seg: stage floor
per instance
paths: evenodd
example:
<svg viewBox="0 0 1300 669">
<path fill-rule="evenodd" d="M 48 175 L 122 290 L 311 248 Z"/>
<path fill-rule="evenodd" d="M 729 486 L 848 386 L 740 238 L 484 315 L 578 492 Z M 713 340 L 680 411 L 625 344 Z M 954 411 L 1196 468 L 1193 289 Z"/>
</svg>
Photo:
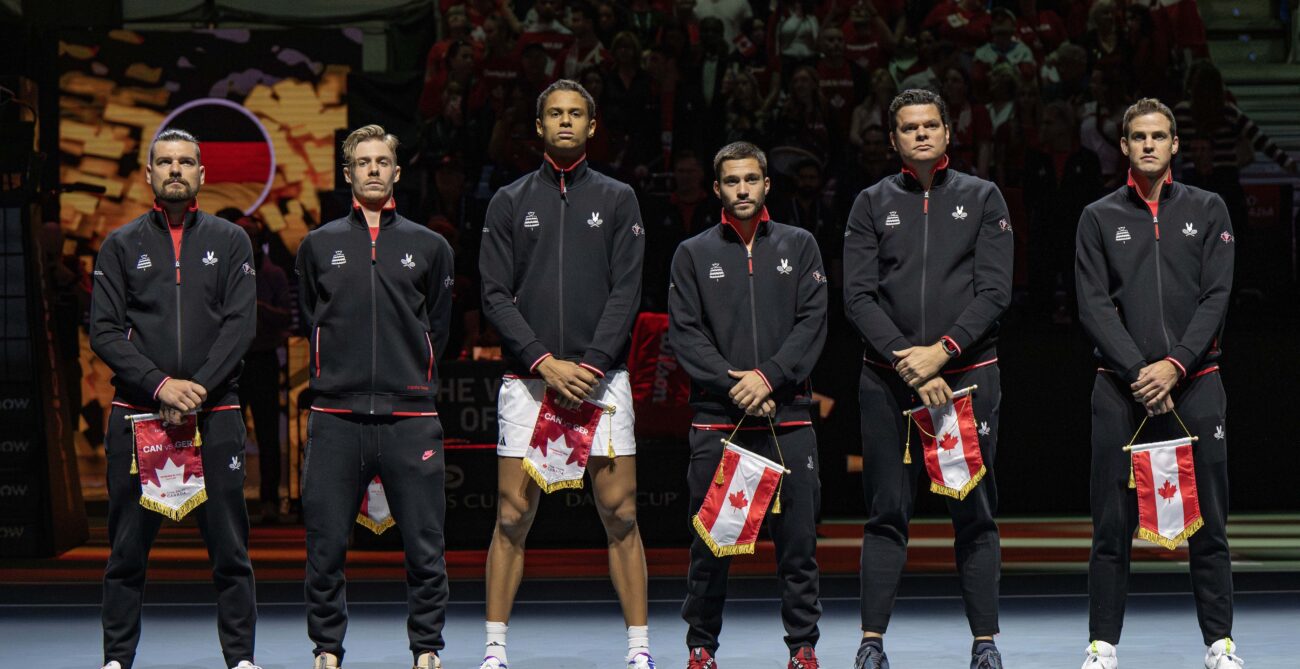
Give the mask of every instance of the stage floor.
<svg viewBox="0 0 1300 669">
<path fill-rule="evenodd" d="M 510 632 L 510 657 L 512 669 L 610 669 L 623 666 L 624 633 L 617 603 L 607 599 L 563 599 L 553 586 L 517 605 Z M 100 665 L 100 631 L 97 605 L 87 602 L 0 604 L 0 664 L 45 669 L 86 669 Z M 1008 668 L 1078 667 L 1086 641 L 1087 598 L 1078 594 L 1019 594 L 1003 596 L 1000 646 Z M 1150 592 L 1131 596 L 1120 655 L 1125 667 L 1145 669 L 1189 669 L 1200 666 L 1203 652 L 1190 595 Z M 970 637 L 953 582 L 953 594 L 902 596 L 885 643 L 894 667 L 967 667 Z M 212 605 L 193 601 L 147 604 L 137 669 L 212 669 L 224 666 L 217 646 Z M 776 669 L 786 667 L 778 601 L 758 593 L 773 586 L 769 580 L 747 580 L 737 582 L 736 595 L 729 604 L 718 660 L 721 668 Z M 1300 598 L 1295 590 L 1238 594 L 1234 636 L 1250 669 L 1294 669 L 1299 651 Z M 390 669 L 409 666 L 403 605 L 390 598 L 369 598 L 363 585 L 353 589 L 346 669 Z M 258 630 L 258 661 L 264 669 L 307 667 L 311 659 L 302 605 L 297 601 L 262 602 Z M 857 601 L 850 589 L 832 585 L 831 590 L 845 590 L 826 597 L 819 654 L 824 667 L 850 668 L 859 635 Z M 444 666 L 448 669 L 474 669 L 481 657 L 483 603 L 454 597 L 448 612 Z M 678 615 L 679 598 L 655 597 L 650 609 L 652 646 L 661 667 L 683 667 L 685 626 Z M 191 584 L 190 592 L 207 594 L 208 584 Z M 568 583 L 574 593 L 585 592 L 581 582 Z M 154 599 L 185 599 L 174 592 Z M 673 586 L 657 583 L 658 596 Z"/>
</svg>

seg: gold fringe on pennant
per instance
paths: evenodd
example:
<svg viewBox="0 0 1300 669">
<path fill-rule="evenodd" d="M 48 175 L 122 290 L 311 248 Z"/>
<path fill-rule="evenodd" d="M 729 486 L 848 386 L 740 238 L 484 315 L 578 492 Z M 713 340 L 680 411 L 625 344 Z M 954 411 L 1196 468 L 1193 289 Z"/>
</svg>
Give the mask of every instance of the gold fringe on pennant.
<svg viewBox="0 0 1300 669">
<path fill-rule="evenodd" d="M 910 443 L 905 445 L 905 450 L 903 460 L 903 464 L 910 465 L 912 461 L 910 454 Z"/>
<path fill-rule="evenodd" d="M 1127 484 L 1128 489 L 1136 489 L 1135 475 L 1134 470 L 1133 455 L 1130 451 L 1129 455 L 1130 459 L 1130 476 Z"/>
<path fill-rule="evenodd" d="M 1198 517 L 1194 522 L 1189 525 L 1181 532 L 1172 539 L 1167 538 L 1146 528 L 1139 528 L 1139 536 L 1144 539 L 1170 550 L 1176 550 L 1181 543 L 1186 541 L 1197 531 L 1203 527 L 1204 523 L 1203 519 Z"/>
<path fill-rule="evenodd" d="M 960 501 L 964 499 L 983 479 L 987 471 L 985 466 L 982 464 L 979 470 L 962 488 L 957 489 L 942 485 L 931 481 L 930 490 L 935 493 L 954 498 Z"/>
<path fill-rule="evenodd" d="M 709 547 L 712 553 L 717 557 L 725 557 L 744 554 L 753 554 L 755 551 L 755 543 L 729 545 L 731 546 L 721 546 L 717 544 L 697 514 L 692 519 L 692 523 L 696 530 L 698 535 Z"/>
<path fill-rule="evenodd" d="M 522 467 L 527 474 L 535 481 L 542 491 L 548 494 L 563 489 L 579 489 L 583 488 L 583 477 L 555 482 L 549 482 L 529 459 L 525 457 L 522 460 Z"/>
<path fill-rule="evenodd" d="M 616 407 L 613 405 L 609 405 L 602 411 L 610 417 L 607 424 L 608 438 L 608 446 L 607 444 L 608 453 L 607 457 L 613 460 L 616 456 L 613 444 L 613 433 L 614 429 L 613 422 L 613 416 L 616 411 Z"/>
<path fill-rule="evenodd" d="M 725 478 L 725 456 L 719 463 L 714 480 L 714 485 L 724 485 L 726 481 Z"/>
<path fill-rule="evenodd" d="M 780 495 L 778 491 L 771 508 L 771 512 L 773 515 L 782 514 Z"/>
<path fill-rule="evenodd" d="M 395 520 L 391 515 L 382 522 L 376 522 L 367 515 L 359 513 L 356 519 L 356 523 L 370 530 L 376 535 L 381 535 L 388 529 L 395 525 Z"/>
<path fill-rule="evenodd" d="M 184 518 L 188 513 L 202 504 L 207 500 L 206 488 L 201 490 L 179 507 L 174 508 L 141 494 L 139 502 L 142 507 L 158 513 L 174 521 L 178 521 Z"/>
</svg>

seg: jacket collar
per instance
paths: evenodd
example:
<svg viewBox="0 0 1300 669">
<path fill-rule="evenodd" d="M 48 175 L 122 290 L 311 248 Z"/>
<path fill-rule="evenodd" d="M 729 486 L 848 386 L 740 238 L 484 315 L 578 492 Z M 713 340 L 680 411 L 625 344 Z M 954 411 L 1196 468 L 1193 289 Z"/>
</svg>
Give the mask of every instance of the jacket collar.
<svg viewBox="0 0 1300 669">
<path fill-rule="evenodd" d="M 1146 193 L 1144 193 L 1138 175 L 1135 175 L 1131 167 L 1128 172 L 1126 185 L 1131 196 L 1144 203 L 1147 203 Z M 1175 183 L 1172 177 L 1172 166 L 1166 170 L 1167 171 L 1163 180 L 1164 186 L 1161 190 L 1159 201 L 1163 202 L 1171 196 L 1174 189 L 1170 187 Z"/>
<path fill-rule="evenodd" d="M 720 227 L 724 236 L 730 234 L 743 243 L 748 243 L 752 240 L 746 240 L 741 233 L 740 222 L 731 215 L 724 207 L 721 213 L 721 222 Z M 764 225 L 771 220 L 767 209 L 765 206 L 757 213 L 757 222 L 754 232 L 755 237 L 767 234 L 770 230 L 770 225 Z"/>
<path fill-rule="evenodd" d="M 946 154 L 931 168 L 930 173 L 933 177 L 931 185 L 932 189 L 944 183 L 947 177 L 950 161 L 948 155 Z M 917 172 L 905 163 L 900 171 L 904 176 L 904 182 L 908 185 L 914 185 L 918 188 L 924 189 L 924 186 Z"/>
<path fill-rule="evenodd" d="M 169 228 L 171 223 L 166 212 L 157 199 L 155 199 L 151 210 L 156 213 L 152 218 L 156 225 L 165 229 Z M 186 214 L 181 226 L 189 228 L 197 221 L 198 203 L 196 197 L 190 201 L 186 209 Z"/>
<path fill-rule="evenodd" d="M 539 170 L 539 174 L 544 182 L 560 191 L 562 196 L 567 196 L 567 189 L 582 182 L 588 174 L 589 167 L 585 153 L 571 164 L 566 166 L 561 166 L 549 155 L 544 154 L 544 161 Z"/>
<path fill-rule="evenodd" d="M 380 224 L 381 229 L 389 226 L 397 219 L 395 199 L 391 195 L 389 199 L 381 209 Z M 352 224 L 365 228 L 368 224 L 365 218 L 362 205 L 354 196 L 352 200 L 352 206 L 348 218 Z"/>
</svg>

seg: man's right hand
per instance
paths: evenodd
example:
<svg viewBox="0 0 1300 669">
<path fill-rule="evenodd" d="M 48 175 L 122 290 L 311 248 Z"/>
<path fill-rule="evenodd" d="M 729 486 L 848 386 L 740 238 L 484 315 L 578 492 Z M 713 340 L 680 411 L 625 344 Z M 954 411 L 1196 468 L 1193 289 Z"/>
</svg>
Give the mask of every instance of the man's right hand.
<svg viewBox="0 0 1300 669">
<path fill-rule="evenodd" d="M 1176 407 L 1171 394 L 1165 394 L 1160 398 L 1144 404 L 1147 411 L 1148 415 L 1153 417 L 1165 414 L 1171 412 Z"/>
<path fill-rule="evenodd" d="M 170 407 L 183 413 L 197 410 L 206 399 L 207 391 L 200 385 L 190 381 L 178 379 L 168 379 L 158 391 L 156 399 L 165 407 Z"/>
<path fill-rule="evenodd" d="M 545 358 L 536 368 L 548 387 L 556 391 L 560 397 L 560 405 L 567 409 L 575 409 L 581 404 L 582 400 L 590 396 L 597 386 L 598 380 L 595 374 L 577 364 L 552 357 Z"/>
<path fill-rule="evenodd" d="M 944 379 L 940 376 L 935 376 L 915 390 L 925 406 L 931 408 L 935 408 L 943 405 L 951 401 L 952 397 L 952 391 Z"/>
</svg>

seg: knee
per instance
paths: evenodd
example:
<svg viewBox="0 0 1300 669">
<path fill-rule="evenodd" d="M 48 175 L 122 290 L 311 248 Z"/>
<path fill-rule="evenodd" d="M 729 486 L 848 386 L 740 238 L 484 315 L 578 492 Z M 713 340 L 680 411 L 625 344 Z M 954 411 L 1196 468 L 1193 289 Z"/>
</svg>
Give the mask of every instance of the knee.
<svg viewBox="0 0 1300 669">
<path fill-rule="evenodd" d="M 519 496 L 501 494 L 499 503 L 497 518 L 497 532 L 512 542 L 522 542 L 526 537 L 536 514 L 536 509 L 527 499 Z"/>
<path fill-rule="evenodd" d="M 601 506 L 600 516 L 609 538 L 614 541 L 621 541 L 636 532 L 637 527 L 635 502 L 629 501 L 610 508 Z"/>
</svg>

